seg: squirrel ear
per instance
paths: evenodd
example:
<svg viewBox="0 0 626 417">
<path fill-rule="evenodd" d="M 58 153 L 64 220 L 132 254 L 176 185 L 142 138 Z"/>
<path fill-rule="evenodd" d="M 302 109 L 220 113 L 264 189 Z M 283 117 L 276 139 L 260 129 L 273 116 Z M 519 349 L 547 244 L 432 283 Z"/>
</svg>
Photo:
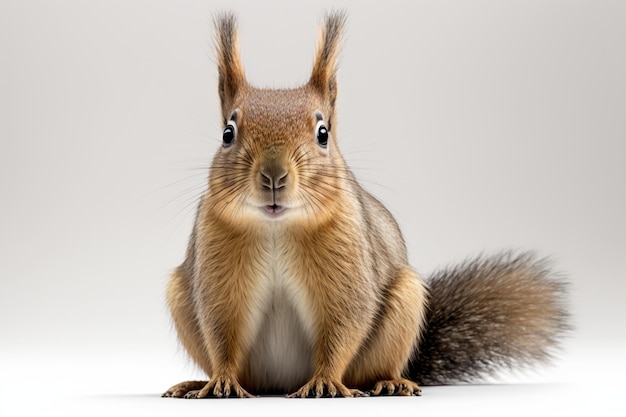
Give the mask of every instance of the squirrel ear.
<svg viewBox="0 0 626 417">
<path fill-rule="evenodd" d="M 346 21 L 347 15 L 344 11 L 333 11 L 325 15 L 325 20 L 318 43 L 317 51 L 311 76 L 309 81 L 309 85 L 316 89 L 330 104 L 331 109 L 334 109 L 337 94 L 336 71 L 340 43 L 342 32 Z"/>
<path fill-rule="evenodd" d="M 239 53 L 238 44 L 237 21 L 236 16 L 230 12 L 220 14 L 215 17 L 217 60 L 219 77 L 218 86 L 223 118 L 225 122 L 232 111 L 233 102 L 239 89 L 246 84 L 245 76 Z"/>
</svg>

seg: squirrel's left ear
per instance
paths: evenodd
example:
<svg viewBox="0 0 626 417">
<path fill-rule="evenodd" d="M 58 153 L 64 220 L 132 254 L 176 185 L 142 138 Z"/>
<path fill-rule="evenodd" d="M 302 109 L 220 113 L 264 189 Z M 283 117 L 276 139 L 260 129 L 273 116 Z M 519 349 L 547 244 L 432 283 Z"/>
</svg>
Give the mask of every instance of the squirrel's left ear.
<svg viewBox="0 0 626 417">
<path fill-rule="evenodd" d="M 215 17 L 217 55 L 219 79 L 219 86 L 218 86 L 224 124 L 226 124 L 228 118 L 232 112 L 235 98 L 239 90 L 247 83 L 245 77 L 242 63 L 239 55 L 237 25 L 236 16 L 232 13 L 223 13 Z"/>
<path fill-rule="evenodd" d="M 309 85 L 319 92 L 329 105 L 333 112 L 337 95 L 336 69 L 342 32 L 345 25 L 347 16 L 344 11 L 334 11 L 326 15 L 319 42 L 311 76 L 309 81 Z"/>
</svg>

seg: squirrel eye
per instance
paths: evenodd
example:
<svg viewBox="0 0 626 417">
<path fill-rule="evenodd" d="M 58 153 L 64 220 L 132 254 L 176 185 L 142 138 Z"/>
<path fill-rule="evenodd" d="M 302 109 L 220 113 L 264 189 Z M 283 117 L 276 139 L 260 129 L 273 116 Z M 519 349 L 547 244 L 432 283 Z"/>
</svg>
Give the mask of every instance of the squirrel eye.
<svg viewBox="0 0 626 417">
<path fill-rule="evenodd" d="M 234 141 L 236 132 L 236 128 L 233 124 L 229 123 L 225 128 L 223 132 L 223 146 L 226 147 L 231 146 Z"/>
<path fill-rule="evenodd" d="M 327 147 L 328 143 L 329 135 L 328 131 L 326 127 L 321 120 L 319 123 L 318 121 L 317 132 L 317 142 L 320 147 L 325 148 Z"/>
</svg>

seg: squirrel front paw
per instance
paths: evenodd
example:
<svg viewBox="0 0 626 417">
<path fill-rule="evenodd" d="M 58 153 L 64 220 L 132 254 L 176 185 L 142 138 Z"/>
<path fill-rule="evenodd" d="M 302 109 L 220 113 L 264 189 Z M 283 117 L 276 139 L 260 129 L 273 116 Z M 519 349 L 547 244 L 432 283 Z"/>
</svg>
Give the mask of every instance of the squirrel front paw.
<svg viewBox="0 0 626 417">
<path fill-rule="evenodd" d="M 253 398 L 254 396 L 248 393 L 238 382 L 234 381 L 227 377 L 217 377 L 209 381 L 188 381 L 177 384 L 168 389 L 162 396 L 163 397 L 185 398 L 189 399 L 213 397 L 218 398 L 238 397 L 243 398 Z"/>
<path fill-rule="evenodd" d="M 254 396 L 249 393 L 235 380 L 229 377 L 219 376 L 208 381 L 200 390 L 192 390 L 186 393 L 184 397 L 189 399 L 204 398 L 227 398 L 231 397 L 248 398 L 254 398 Z"/>
<path fill-rule="evenodd" d="M 373 390 L 368 393 L 374 396 L 387 395 L 394 396 L 392 395 L 401 396 L 417 396 L 421 395 L 421 389 L 417 383 L 403 378 L 399 378 L 397 379 L 380 381 L 376 383 Z"/>
<path fill-rule="evenodd" d="M 313 397 L 317 398 L 324 397 L 363 397 L 368 395 L 360 390 L 347 388 L 344 384 L 339 381 L 328 378 L 314 377 L 296 392 L 288 396 L 290 398 L 302 398 Z"/>
</svg>

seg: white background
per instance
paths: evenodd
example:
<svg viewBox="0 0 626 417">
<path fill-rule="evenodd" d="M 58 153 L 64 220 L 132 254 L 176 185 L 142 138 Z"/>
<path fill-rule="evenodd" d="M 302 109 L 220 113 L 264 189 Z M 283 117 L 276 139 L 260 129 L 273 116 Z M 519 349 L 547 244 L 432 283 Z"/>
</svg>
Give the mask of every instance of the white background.
<svg viewBox="0 0 626 417">
<path fill-rule="evenodd" d="M 444 415 L 571 414 L 577 411 L 616 415 L 626 411 L 621 400 L 626 347 L 624 261 L 626 253 L 626 145 L 626 2 L 604 0 L 572 1 L 306 1 L 22 1 L 0 0 L 0 415 L 201 415 L 246 412 L 289 414 L 337 411 L 373 415 L 403 412 Z M 211 22 L 214 12 L 229 9 L 240 14 L 242 55 L 249 80 L 261 87 L 297 86 L 308 78 L 321 16 L 330 7 L 346 8 L 350 17 L 339 70 L 339 136 L 345 156 L 365 186 L 387 204 L 402 226 L 414 267 L 426 276 L 440 265 L 501 248 L 533 249 L 555 258 L 557 267 L 573 282 L 570 300 L 576 329 L 553 366 L 526 373 L 507 374 L 486 385 L 425 388 L 423 397 L 308 401 L 282 399 L 185 401 L 158 398 L 173 383 L 200 376 L 179 348 L 163 300 L 168 272 L 181 262 L 198 197 L 203 188 L 210 158 L 221 142 Z"/>
</svg>

